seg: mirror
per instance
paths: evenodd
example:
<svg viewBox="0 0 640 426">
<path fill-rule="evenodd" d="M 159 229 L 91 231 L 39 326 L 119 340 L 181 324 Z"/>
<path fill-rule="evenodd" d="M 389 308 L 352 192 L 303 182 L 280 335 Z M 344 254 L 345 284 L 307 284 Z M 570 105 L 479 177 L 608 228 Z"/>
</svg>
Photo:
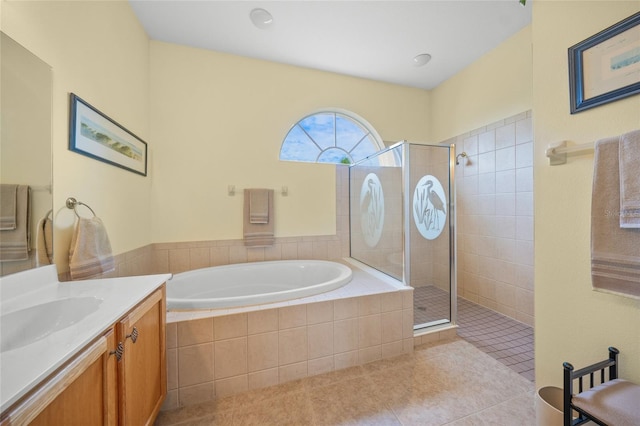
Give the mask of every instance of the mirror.
<svg viewBox="0 0 640 426">
<path fill-rule="evenodd" d="M 38 251 L 38 236 L 42 241 L 45 234 L 37 231 L 40 224 L 44 230 L 44 218 L 51 217 L 52 199 L 52 68 L 4 33 L 1 33 L 0 48 L 1 63 L 0 80 L 0 183 L 2 187 L 0 202 L 0 257 L 0 276 L 22 271 L 48 264 L 47 248 L 52 256 L 52 235 L 46 238 L 45 248 Z M 28 198 L 23 186 L 29 186 L 28 206 L 29 214 L 22 203 Z M 48 221 L 46 235 L 52 228 L 52 223 Z"/>
</svg>

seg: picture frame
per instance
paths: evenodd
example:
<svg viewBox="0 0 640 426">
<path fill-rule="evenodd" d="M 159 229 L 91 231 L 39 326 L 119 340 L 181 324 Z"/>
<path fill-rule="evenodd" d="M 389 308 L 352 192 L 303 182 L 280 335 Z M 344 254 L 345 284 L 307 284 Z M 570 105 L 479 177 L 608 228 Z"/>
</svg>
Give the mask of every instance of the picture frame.
<svg viewBox="0 0 640 426">
<path fill-rule="evenodd" d="M 121 168 L 143 176 L 147 176 L 147 143 L 106 115 L 76 95 L 71 92 L 70 97 L 70 127 L 69 150 L 79 153 L 86 156 Z"/>
<path fill-rule="evenodd" d="M 640 12 L 631 16 L 611 26 L 568 49 L 570 96 L 570 110 L 573 114 L 640 93 Z"/>
</svg>

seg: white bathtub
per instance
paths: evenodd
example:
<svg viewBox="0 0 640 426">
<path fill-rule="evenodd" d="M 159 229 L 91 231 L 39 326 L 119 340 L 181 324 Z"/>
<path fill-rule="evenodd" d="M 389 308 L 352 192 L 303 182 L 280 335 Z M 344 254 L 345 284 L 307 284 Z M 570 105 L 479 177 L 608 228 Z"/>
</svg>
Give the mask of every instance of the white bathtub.
<svg viewBox="0 0 640 426">
<path fill-rule="evenodd" d="M 227 307 L 235 307 L 276 302 L 310 296 L 339 288 L 351 281 L 352 275 L 351 269 L 345 265 L 335 262 L 315 260 L 291 260 L 247 263 L 205 268 L 176 274 L 167 284 L 167 306 L 168 310 L 211 309 Z"/>
</svg>

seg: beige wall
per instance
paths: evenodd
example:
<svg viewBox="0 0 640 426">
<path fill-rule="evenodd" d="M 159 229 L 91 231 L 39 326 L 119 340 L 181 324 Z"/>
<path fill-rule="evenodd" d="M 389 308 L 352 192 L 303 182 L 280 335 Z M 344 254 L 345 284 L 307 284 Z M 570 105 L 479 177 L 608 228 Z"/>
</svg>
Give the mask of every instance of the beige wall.
<svg viewBox="0 0 640 426">
<path fill-rule="evenodd" d="M 430 141 L 437 143 L 525 111 L 532 109 L 531 44 L 531 25 L 529 25 L 463 70 L 431 91 L 429 115 Z"/>
<path fill-rule="evenodd" d="M 590 215 L 593 155 L 570 158 L 567 165 L 550 167 L 544 153 L 548 143 L 565 140 L 580 144 L 640 128 L 640 96 L 635 96 L 573 115 L 569 114 L 569 100 L 567 60 L 567 48 L 638 11 L 638 1 L 539 1 L 533 3 L 533 59 L 535 217 L 535 322 L 536 386 L 562 385 L 562 361 L 569 361 L 577 367 L 605 358 L 608 346 L 613 345 L 621 349 L 621 377 L 640 382 L 640 301 L 613 295 L 596 292 L 591 289 L 590 264 Z"/>
<path fill-rule="evenodd" d="M 170 44 L 151 41 L 151 139 L 157 148 L 153 161 L 153 238 L 157 242 L 233 239 L 242 238 L 242 189 L 256 187 L 275 188 L 275 232 L 277 237 L 335 234 L 335 166 L 278 161 L 281 143 L 291 126 L 306 115 L 320 108 L 335 107 L 352 111 L 367 120 L 385 140 L 410 139 L 425 140 L 427 136 L 428 91 L 404 87 Z M 227 185 L 235 185 L 238 194 L 232 197 L 227 194 Z M 281 186 L 288 186 L 289 194 L 285 197 L 279 193 Z"/>
<path fill-rule="evenodd" d="M 3 31 L 51 66 L 53 71 L 53 164 L 55 232 L 55 256 L 59 271 L 67 271 L 68 251 L 74 218 L 73 212 L 64 207 L 66 198 L 72 196 L 90 205 L 103 220 L 108 230 L 114 252 L 120 253 L 150 244 L 150 201 L 151 177 L 143 177 L 72 152 L 68 148 L 69 92 L 75 93 L 148 142 L 149 62 L 149 40 L 127 2 L 116 1 L 98 2 L 39 2 L 3 1 L 1 22 Z M 150 158 L 153 159 L 154 144 L 150 142 Z"/>
</svg>

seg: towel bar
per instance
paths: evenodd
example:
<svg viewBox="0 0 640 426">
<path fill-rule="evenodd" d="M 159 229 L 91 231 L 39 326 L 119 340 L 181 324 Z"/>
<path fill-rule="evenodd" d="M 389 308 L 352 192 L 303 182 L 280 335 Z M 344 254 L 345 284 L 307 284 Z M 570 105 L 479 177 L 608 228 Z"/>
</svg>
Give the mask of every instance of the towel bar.
<svg viewBox="0 0 640 426">
<path fill-rule="evenodd" d="M 240 190 L 235 185 L 229 184 L 227 190 L 228 196 L 235 196 L 236 192 Z M 282 196 L 288 196 L 288 186 L 282 186 L 280 192 Z"/>
<path fill-rule="evenodd" d="M 567 141 L 560 142 L 548 145 L 545 153 L 549 160 L 549 165 L 561 165 L 567 163 L 567 155 L 572 154 L 578 154 L 590 152 L 594 150 L 595 143 L 594 142 L 567 147 Z"/>
<path fill-rule="evenodd" d="M 68 197 L 66 201 L 66 207 L 70 209 L 74 210 L 75 215 L 79 218 L 80 218 L 80 216 L 77 211 L 76 206 L 81 205 L 87 207 L 91 212 L 94 216 L 94 217 L 97 216 L 93 210 L 90 206 L 86 204 L 76 200 L 74 197 Z"/>
</svg>

